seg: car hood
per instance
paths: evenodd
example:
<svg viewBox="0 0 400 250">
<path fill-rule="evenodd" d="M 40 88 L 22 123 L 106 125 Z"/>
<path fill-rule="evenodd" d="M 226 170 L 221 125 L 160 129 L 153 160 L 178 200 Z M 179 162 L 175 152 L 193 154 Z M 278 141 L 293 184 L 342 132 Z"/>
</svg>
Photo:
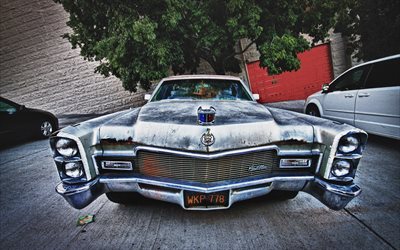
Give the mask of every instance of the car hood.
<svg viewBox="0 0 400 250">
<path fill-rule="evenodd" d="M 99 138 L 102 143 L 124 144 L 129 143 L 137 145 L 158 147 L 181 150 L 207 152 L 213 152 L 266 145 L 285 140 L 300 141 L 306 143 L 313 143 L 313 127 L 308 123 L 300 120 L 296 114 L 287 111 L 283 113 L 276 109 L 270 109 L 260 104 L 250 101 L 168 101 L 151 102 L 140 108 L 129 111 L 103 124 L 99 130 Z M 197 111 L 199 107 L 208 107 L 213 106 L 216 110 L 215 124 L 204 126 L 197 124 Z M 215 140 L 211 146 L 204 146 L 200 138 L 206 133 L 208 128 Z"/>
<path fill-rule="evenodd" d="M 257 122 L 271 120 L 272 118 L 271 113 L 264 107 L 255 102 L 249 101 L 178 101 L 167 101 L 151 102 L 142 108 L 139 114 L 138 120 L 142 122 L 151 122 L 186 125 L 197 125 L 197 111 L 201 106 L 202 108 L 213 106 L 216 110 L 215 125 L 226 125 Z"/>
</svg>

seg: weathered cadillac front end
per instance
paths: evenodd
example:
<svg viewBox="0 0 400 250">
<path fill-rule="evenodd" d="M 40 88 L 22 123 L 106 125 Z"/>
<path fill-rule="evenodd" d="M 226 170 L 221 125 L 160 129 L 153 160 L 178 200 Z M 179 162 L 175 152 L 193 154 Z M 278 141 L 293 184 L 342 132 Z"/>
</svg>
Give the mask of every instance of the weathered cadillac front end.
<svg viewBox="0 0 400 250">
<path fill-rule="evenodd" d="M 256 102 L 249 91 L 239 78 L 224 76 L 200 76 L 171 77 L 163 79 L 155 90 L 148 103 L 142 107 L 116 113 L 64 128 L 50 139 L 56 165 L 62 182 L 55 189 L 75 208 L 83 208 L 104 193 L 114 202 L 123 203 L 139 194 L 146 197 L 178 204 L 185 209 L 207 210 L 229 208 L 233 203 L 268 194 L 288 199 L 294 197 L 300 190 L 309 193 L 330 208 L 336 210 L 344 207 L 362 191 L 353 181 L 367 138 L 367 133 L 352 126 L 288 111 L 266 107 Z"/>
</svg>

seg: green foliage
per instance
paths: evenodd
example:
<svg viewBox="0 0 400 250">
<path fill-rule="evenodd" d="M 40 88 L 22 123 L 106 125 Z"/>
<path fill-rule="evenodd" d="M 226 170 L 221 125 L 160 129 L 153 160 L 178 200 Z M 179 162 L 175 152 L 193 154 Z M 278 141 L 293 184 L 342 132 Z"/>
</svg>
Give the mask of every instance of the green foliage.
<svg viewBox="0 0 400 250">
<path fill-rule="evenodd" d="M 168 75 L 171 70 L 177 75 L 185 72 L 196 73 L 201 58 L 208 62 L 218 75 L 227 72 L 240 72 L 240 61 L 236 58 L 247 49 L 240 50 L 238 43 L 240 39 L 246 38 L 256 45 L 261 54 L 260 65 L 267 68 L 272 75 L 287 71 L 296 70 L 301 66 L 296 54 L 307 50 L 310 45 L 300 34 L 303 33 L 311 35 L 315 42 L 325 39 L 329 29 L 335 25 L 335 14 L 343 8 L 334 0 L 205 0 L 113 0 L 53 0 L 62 4 L 71 17 L 67 24 L 72 28 L 72 32 L 65 35 L 74 48 L 79 47 L 82 55 L 85 59 L 98 61 L 99 65 L 95 70 L 105 76 L 112 74 L 121 79 L 125 89 L 133 92 L 137 91 L 138 84 L 145 89 L 149 89 L 151 82 Z"/>
<path fill-rule="evenodd" d="M 338 22 L 336 26 L 336 31 L 341 32 L 348 37 L 348 54 L 355 52 L 355 56 L 360 60 L 370 60 L 382 57 L 400 53 L 400 0 L 340 0 L 342 4 L 349 7 L 346 9 L 342 9 L 338 14 Z"/>
</svg>

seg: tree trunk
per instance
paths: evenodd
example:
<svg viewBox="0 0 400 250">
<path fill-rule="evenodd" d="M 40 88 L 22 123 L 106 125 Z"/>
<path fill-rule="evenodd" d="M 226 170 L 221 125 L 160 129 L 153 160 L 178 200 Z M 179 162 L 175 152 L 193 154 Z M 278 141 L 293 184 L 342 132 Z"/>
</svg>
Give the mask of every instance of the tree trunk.
<svg viewBox="0 0 400 250">
<path fill-rule="evenodd" d="M 211 62 L 208 61 L 211 66 L 215 72 L 215 74 L 220 75 L 225 75 L 226 71 L 225 72 L 225 68 L 222 62 L 222 60 L 218 61 L 214 61 L 214 60 Z"/>
</svg>

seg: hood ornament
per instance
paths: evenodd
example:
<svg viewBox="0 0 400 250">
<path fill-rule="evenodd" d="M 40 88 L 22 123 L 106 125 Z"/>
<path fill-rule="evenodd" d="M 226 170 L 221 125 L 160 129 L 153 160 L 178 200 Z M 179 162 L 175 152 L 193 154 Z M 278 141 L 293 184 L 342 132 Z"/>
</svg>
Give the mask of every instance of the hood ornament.
<svg viewBox="0 0 400 250">
<path fill-rule="evenodd" d="M 215 120 L 216 109 L 214 107 L 210 106 L 204 106 L 206 107 L 200 106 L 197 111 L 198 115 L 198 124 L 201 125 L 210 125 L 214 124 Z"/>
<path fill-rule="evenodd" d="M 210 128 L 207 128 L 206 132 L 201 136 L 201 143 L 206 146 L 208 147 L 209 146 L 213 145 L 215 141 L 215 139 L 214 135 L 210 132 Z"/>
</svg>

